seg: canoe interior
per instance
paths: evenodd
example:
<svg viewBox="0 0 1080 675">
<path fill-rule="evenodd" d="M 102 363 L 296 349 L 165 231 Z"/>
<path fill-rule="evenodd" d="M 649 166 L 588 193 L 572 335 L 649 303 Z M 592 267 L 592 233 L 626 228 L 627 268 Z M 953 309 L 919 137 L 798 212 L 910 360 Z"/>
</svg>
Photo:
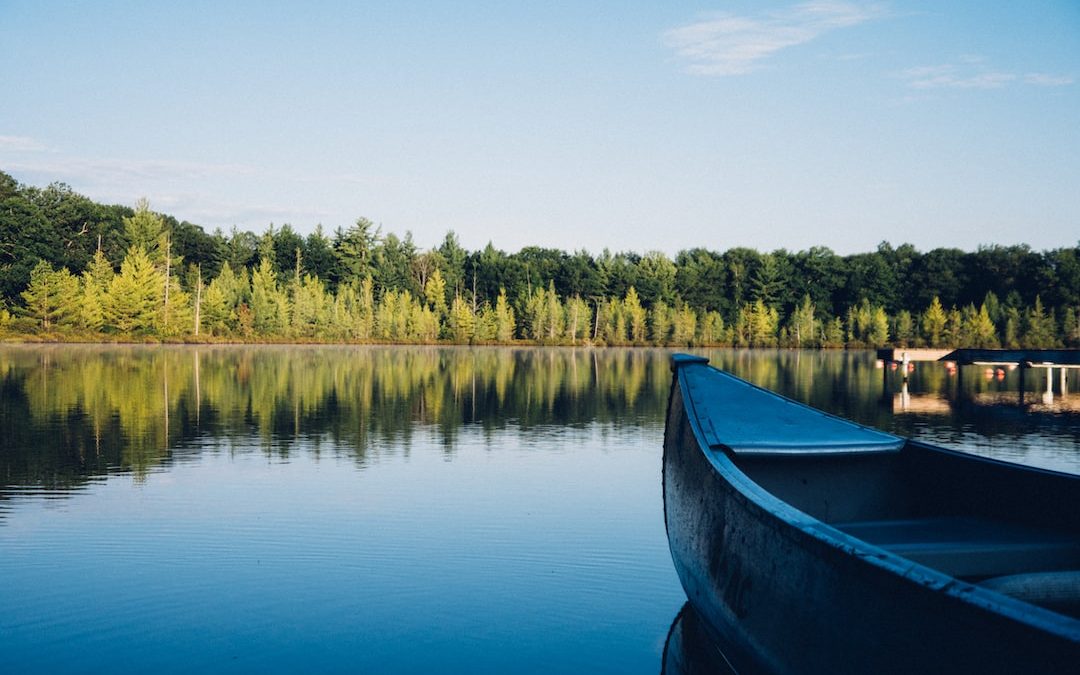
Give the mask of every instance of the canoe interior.
<svg viewBox="0 0 1080 675">
<path fill-rule="evenodd" d="M 1076 502 L 1076 480 L 1046 472 L 1014 467 L 909 441 L 899 453 L 851 455 L 729 455 L 735 465 L 762 488 L 803 512 L 850 535 L 953 576 L 975 582 L 1002 576 L 1080 569 L 1080 513 L 1066 506 Z M 1072 607 L 1071 614 L 1080 613 L 1080 607 Z"/>
</svg>

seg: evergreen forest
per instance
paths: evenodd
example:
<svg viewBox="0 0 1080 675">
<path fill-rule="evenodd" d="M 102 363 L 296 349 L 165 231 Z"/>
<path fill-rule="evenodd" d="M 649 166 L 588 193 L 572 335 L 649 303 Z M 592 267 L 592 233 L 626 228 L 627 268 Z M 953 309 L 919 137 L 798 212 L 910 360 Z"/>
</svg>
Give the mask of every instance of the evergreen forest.
<svg viewBox="0 0 1080 675">
<path fill-rule="evenodd" d="M 331 342 L 788 347 L 1080 347 L 1080 244 L 1040 252 L 1023 245 L 978 247 L 975 252 L 943 247 L 924 252 L 883 242 L 873 252 L 839 255 L 822 246 L 799 252 L 703 247 L 680 251 L 673 259 L 661 252 L 590 252 L 528 247 L 510 254 L 491 245 L 473 252 L 462 247 L 453 231 L 429 251 L 419 247 L 408 233 L 401 237 L 364 218 L 328 233 L 320 225 L 305 237 L 286 224 L 262 232 L 212 230 L 155 211 L 144 200 L 133 207 L 99 204 L 59 182 L 42 188 L 22 184 L 0 171 L 0 335 L 7 339 L 72 341 Z"/>
</svg>

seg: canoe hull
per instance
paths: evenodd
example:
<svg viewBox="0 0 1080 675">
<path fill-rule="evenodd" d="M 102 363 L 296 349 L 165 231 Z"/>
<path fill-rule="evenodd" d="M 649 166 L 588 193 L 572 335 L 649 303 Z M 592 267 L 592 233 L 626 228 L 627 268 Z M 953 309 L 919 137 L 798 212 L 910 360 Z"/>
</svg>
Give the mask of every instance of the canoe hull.
<svg viewBox="0 0 1080 675">
<path fill-rule="evenodd" d="M 700 429 L 689 416 L 677 372 L 669 401 L 663 465 L 665 521 L 674 564 L 691 604 L 723 643 L 735 645 L 742 667 L 777 672 L 972 672 L 1026 672 L 1073 668 L 1080 653 L 1076 643 L 965 600 L 962 585 L 944 575 L 902 574 L 893 561 L 876 559 L 872 551 L 858 550 L 830 536 L 827 526 L 816 532 L 810 518 L 774 500 L 740 471 L 726 454 L 704 446 Z"/>
</svg>

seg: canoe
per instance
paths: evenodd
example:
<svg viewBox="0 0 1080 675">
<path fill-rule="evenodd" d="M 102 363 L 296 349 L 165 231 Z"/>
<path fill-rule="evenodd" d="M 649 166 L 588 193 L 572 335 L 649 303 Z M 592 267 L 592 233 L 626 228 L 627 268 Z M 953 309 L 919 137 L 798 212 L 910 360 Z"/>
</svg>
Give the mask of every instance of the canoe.
<svg viewBox="0 0 1080 675">
<path fill-rule="evenodd" d="M 1080 477 L 996 461 L 897 437 L 818 411 L 710 367 L 704 358 L 675 354 L 664 441 L 663 488 L 666 529 L 674 564 L 691 605 L 737 666 L 773 672 L 1073 672 L 1080 664 Z"/>
</svg>

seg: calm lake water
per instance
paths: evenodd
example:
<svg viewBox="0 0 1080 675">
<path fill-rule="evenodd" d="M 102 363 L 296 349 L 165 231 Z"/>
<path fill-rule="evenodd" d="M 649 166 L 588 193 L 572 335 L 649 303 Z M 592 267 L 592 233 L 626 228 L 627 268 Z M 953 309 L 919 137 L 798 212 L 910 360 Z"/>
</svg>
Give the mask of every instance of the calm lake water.
<svg viewBox="0 0 1080 675">
<path fill-rule="evenodd" d="M 278 672 L 659 672 L 667 633 L 685 600 L 666 547 L 660 490 L 660 458 L 669 375 L 666 350 L 361 347 L 172 347 L 0 346 L 0 669 L 6 672 L 189 671 Z M 1080 394 L 1063 394 L 1054 376 L 1054 401 L 1044 404 L 1045 374 L 1027 373 L 1021 402 L 1021 371 L 990 375 L 968 367 L 960 380 L 936 364 L 919 364 L 903 394 L 899 376 L 876 367 L 871 353 L 696 350 L 737 375 L 805 402 L 879 428 L 1002 459 L 1080 474 Z"/>
</svg>

